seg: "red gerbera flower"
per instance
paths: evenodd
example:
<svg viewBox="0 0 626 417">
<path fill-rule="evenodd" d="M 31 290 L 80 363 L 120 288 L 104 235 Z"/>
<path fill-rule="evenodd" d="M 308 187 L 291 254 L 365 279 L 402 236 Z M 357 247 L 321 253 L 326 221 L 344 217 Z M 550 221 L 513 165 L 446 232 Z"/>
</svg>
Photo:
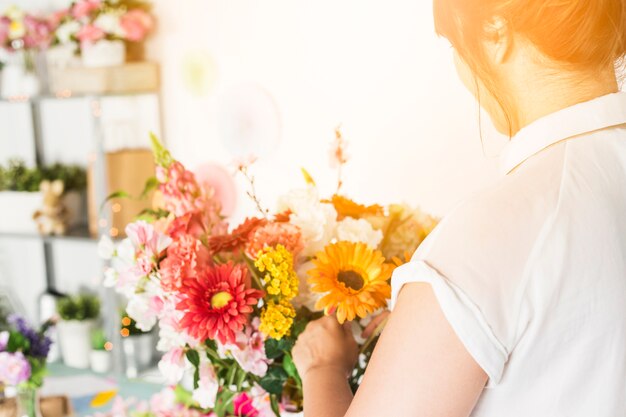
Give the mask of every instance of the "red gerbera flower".
<svg viewBox="0 0 626 417">
<path fill-rule="evenodd" d="M 247 242 L 251 233 L 258 227 L 266 224 L 268 220 L 260 218 L 248 218 L 229 234 L 223 235 L 211 236 L 208 240 L 208 247 L 212 253 L 229 252 L 239 249 Z"/>
<path fill-rule="evenodd" d="M 236 333 L 242 330 L 248 320 L 248 316 L 253 310 L 253 306 L 265 295 L 262 291 L 250 288 L 250 281 L 247 268 L 230 263 L 207 267 L 204 271 L 200 272 L 196 279 L 187 279 L 183 281 L 183 286 L 180 290 L 184 298 L 177 306 L 177 310 L 183 311 L 184 315 L 180 323 L 182 328 L 186 330 L 191 336 L 201 341 L 208 339 L 218 339 L 222 344 L 229 343 L 235 343 Z"/>
</svg>

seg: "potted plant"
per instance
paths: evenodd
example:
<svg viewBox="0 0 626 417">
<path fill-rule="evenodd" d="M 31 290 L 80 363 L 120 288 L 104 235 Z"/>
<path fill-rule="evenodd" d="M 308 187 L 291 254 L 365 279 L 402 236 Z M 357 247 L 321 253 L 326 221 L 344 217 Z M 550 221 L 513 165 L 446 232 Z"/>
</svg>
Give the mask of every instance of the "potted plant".
<svg viewBox="0 0 626 417">
<path fill-rule="evenodd" d="M 96 329 L 92 334 L 91 342 L 92 344 L 92 349 L 90 355 L 90 362 L 92 371 L 99 373 L 107 373 L 111 368 L 112 363 L 111 344 L 107 339 L 102 329 Z"/>
<path fill-rule="evenodd" d="M 81 294 L 76 296 L 66 297 L 58 301 L 57 309 L 60 319 L 57 325 L 58 329 L 59 342 L 64 362 L 67 366 L 78 368 L 88 368 L 90 364 L 91 340 L 91 333 L 99 316 L 100 304 L 99 300 L 96 296 L 88 294 Z"/>
<path fill-rule="evenodd" d="M 36 60 L 38 52 L 47 48 L 52 38 L 51 27 L 46 19 L 27 14 L 17 6 L 10 6 L 0 17 L 0 51 L 3 55 L 0 59 L 5 65 L 1 75 L 2 97 L 6 98 L 21 97 L 30 97 L 38 95 L 41 89 L 41 84 L 36 71 Z"/>
<path fill-rule="evenodd" d="M 152 331 L 146 332 L 139 329 L 136 322 L 125 313 L 122 316 L 120 333 L 122 337 L 122 347 L 124 352 L 124 356 L 126 372 L 127 377 L 132 378 L 136 377 L 139 371 L 147 368 L 152 362 L 154 358 L 155 342 Z"/>
<path fill-rule="evenodd" d="M 16 159 L 10 161 L 6 166 L 0 165 L 0 220 L 0 232 L 25 233 L 37 233 L 37 225 L 32 217 L 35 212 L 41 208 L 44 202 L 44 193 L 40 189 L 41 183 L 46 180 L 52 182 L 59 180 L 63 182 L 63 192 L 60 200 L 67 211 L 66 222 L 68 227 L 74 227 L 81 224 L 86 224 L 86 205 L 85 190 L 87 181 L 85 170 L 78 166 L 71 166 L 60 164 L 42 167 L 29 167 L 22 161 Z"/>
</svg>

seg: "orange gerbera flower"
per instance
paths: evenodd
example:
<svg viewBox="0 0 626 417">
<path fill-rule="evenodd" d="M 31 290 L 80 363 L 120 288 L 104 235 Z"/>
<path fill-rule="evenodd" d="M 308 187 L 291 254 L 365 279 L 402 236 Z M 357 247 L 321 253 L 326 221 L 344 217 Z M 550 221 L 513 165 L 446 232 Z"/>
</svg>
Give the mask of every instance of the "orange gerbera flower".
<svg viewBox="0 0 626 417">
<path fill-rule="evenodd" d="M 338 219 L 340 220 L 346 217 L 361 218 L 365 216 L 379 216 L 384 214 L 383 206 L 375 205 L 367 206 L 359 204 L 348 198 L 335 194 L 330 201 L 334 206 L 338 214 Z"/>
<path fill-rule="evenodd" d="M 363 243 L 346 242 L 342 241 L 327 246 L 323 252 L 318 253 L 314 260 L 315 268 L 308 272 L 309 276 L 308 282 L 312 285 L 312 291 L 325 294 L 316 304 L 317 309 L 323 308 L 326 314 L 336 311 L 338 320 L 341 324 L 346 320 L 351 321 L 357 316 L 363 318 L 377 309 L 386 305 L 386 299 L 390 298 L 391 288 L 388 280 L 394 267 L 386 263 L 380 251 L 375 251 Z"/>
</svg>

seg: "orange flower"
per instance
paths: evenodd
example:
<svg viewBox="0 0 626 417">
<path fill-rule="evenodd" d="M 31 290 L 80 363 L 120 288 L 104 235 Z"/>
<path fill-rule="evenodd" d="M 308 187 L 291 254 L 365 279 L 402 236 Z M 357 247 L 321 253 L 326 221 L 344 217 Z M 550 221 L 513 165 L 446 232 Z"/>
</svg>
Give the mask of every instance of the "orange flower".
<svg viewBox="0 0 626 417">
<path fill-rule="evenodd" d="M 346 217 L 361 218 L 365 216 L 380 216 L 384 214 L 383 206 L 375 205 L 367 206 L 359 204 L 348 198 L 335 194 L 330 201 L 334 206 L 338 214 L 338 220 L 341 220 Z"/>
<path fill-rule="evenodd" d="M 357 316 L 363 318 L 377 309 L 386 305 L 386 299 L 390 298 L 391 288 L 388 281 L 393 267 L 385 262 L 380 251 L 375 251 L 363 243 L 339 242 L 327 246 L 324 251 L 319 253 L 313 261 L 315 268 L 309 271 L 309 282 L 312 286 L 312 292 L 326 293 L 316 304 L 317 309 L 323 308 L 326 314 L 330 314 L 336 310 L 338 322 L 342 323 L 346 320 L 351 321 Z"/>
<path fill-rule="evenodd" d="M 245 251 L 248 257 L 252 259 L 256 259 L 259 253 L 266 247 L 275 247 L 282 244 L 295 258 L 304 247 L 300 230 L 298 227 L 290 223 L 268 223 L 256 228 L 251 234 Z"/>
<path fill-rule="evenodd" d="M 257 228 L 266 224 L 267 220 L 259 218 L 248 218 L 228 235 L 218 235 L 209 237 L 208 242 L 208 247 L 212 253 L 227 252 L 233 251 L 240 248 L 246 244 L 252 232 Z"/>
</svg>

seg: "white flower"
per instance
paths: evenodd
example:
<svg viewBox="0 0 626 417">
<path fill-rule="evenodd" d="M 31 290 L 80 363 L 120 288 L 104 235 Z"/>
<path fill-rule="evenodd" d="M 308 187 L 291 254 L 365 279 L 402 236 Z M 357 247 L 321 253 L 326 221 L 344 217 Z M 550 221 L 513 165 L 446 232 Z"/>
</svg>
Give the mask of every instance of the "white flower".
<svg viewBox="0 0 626 417">
<path fill-rule="evenodd" d="M 106 260 L 110 260 L 115 254 L 115 245 L 111 238 L 107 235 L 103 235 L 98 243 L 97 249 L 99 257 Z"/>
<path fill-rule="evenodd" d="M 104 274 L 103 286 L 107 288 L 111 288 L 115 287 L 117 283 L 118 275 L 117 271 L 113 268 L 110 267 L 105 269 Z"/>
<path fill-rule="evenodd" d="M 336 223 L 337 213 L 332 204 L 321 203 L 319 197 L 317 190 L 314 186 L 310 186 L 304 189 L 299 189 L 293 190 L 279 199 L 278 208 L 279 212 L 290 210 L 290 222 L 300 228 L 305 245 L 302 255 L 307 256 L 311 256 L 320 250 L 329 243 L 333 236 Z"/>
<path fill-rule="evenodd" d="M 369 222 L 363 219 L 356 219 L 349 217 L 348 216 L 337 224 L 336 234 L 338 241 L 346 241 L 358 243 L 359 242 L 364 243 L 374 249 L 378 247 L 383 237 L 383 233 L 379 230 L 375 230 Z"/>
<path fill-rule="evenodd" d="M 219 387 L 219 383 L 212 365 L 203 353 L 200 356 L 201 359 L 199 369 L 199 375 L 198 388 L 193 390 L 192 397 L 203 409 L 209 408 L 213 408 L 215 405 L 216 398 Z"/>
<path fill-rule="evenodd" d="M 73 37 L 81 28 L 81 24 L 77 21 L 73 20 L 62 24 L 56 30 L 56 37 L 60 44 L 67 44 L 73 41 Z"/>
<path fill-rule="evenodd" d="M 120 15 L 113 13 L 104 13 L 99 15 L 97 19 L 93 22 L 94 26 L 100 29 L 106 33 L 117 36 L 123 38 L 125 33 L 120 24 Z"/>
<path fill-rule="evenodd" d="M 136 321 L 136 327 L 143 331 L 149 331 L 153 328 L 157 321 L 158 316 L 162 307 L 162 300 L 157 296 L 146 291 L 138 294 L 134 294 L 129 301 L 126 310 L 129 316 Z"/>
<path fill-rule="evenodd" d="M 181 381 L 185 372 L 189 367 L 188 363 L 186 362 L 184 350 L 182 347 L 176 347 L 165 354 L 158 363 L 158 367 L 161 373 L 165 378 L 167 384 L 172 385 L 176 384 Z"/>
<path fill-rule="evenodd" d="M 311 291 L 311 288 L 307 281 L 308 277 L 308 273 L 307 272 L 315 267 L 314 262 L 310 261 L 297 266 L 296 271 L 299 278 L 299 291 L 297 296 L 292 301 L 295 307 L 299 308 L 303 306 L 307 307 L 310 311 L 316 311 L 315 306 L 317 302 L 324 294 Z"/>
<path fill-rule="evenodd" d="M 22 20 L 25 16 L 25 12 L 21 9 L 18 7 L 14 5 L 12 5 L 6 10 L 5 15 L 7 17 L 11 20 L 13 21 L 18 20 Z"/>
</svg>

